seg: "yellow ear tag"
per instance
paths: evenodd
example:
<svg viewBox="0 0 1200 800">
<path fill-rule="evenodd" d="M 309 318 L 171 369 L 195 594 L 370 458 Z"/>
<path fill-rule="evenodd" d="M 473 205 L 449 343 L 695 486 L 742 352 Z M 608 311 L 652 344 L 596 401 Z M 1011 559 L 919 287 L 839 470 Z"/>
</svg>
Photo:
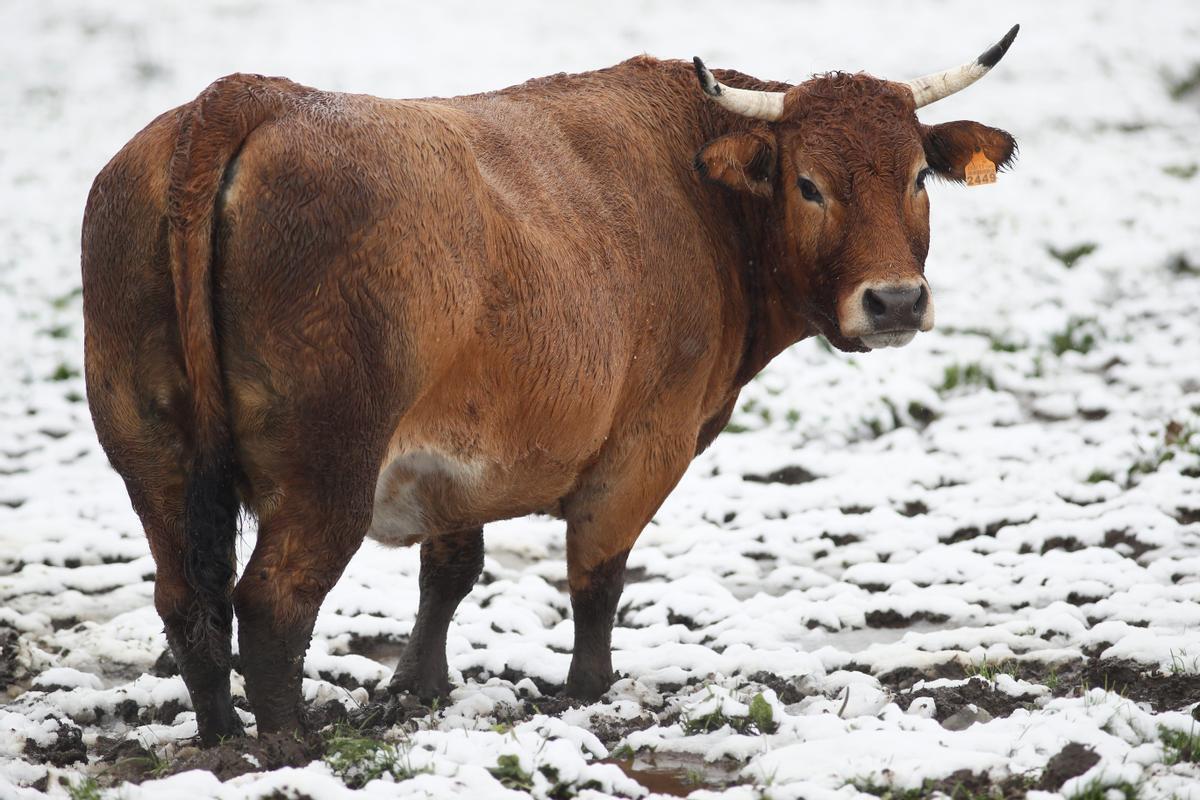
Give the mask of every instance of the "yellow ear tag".
<svg viewBox="0 0 1200 800">
<path fill-rule="evenodd" d="M 995 164 L 983 153 L 982 149 L 977 149 L 973 155 L 971 161 L 965 166 L 965 181 L 967 186 L 975 186 L 995 183 L 997 180 Z"/>
</svg>

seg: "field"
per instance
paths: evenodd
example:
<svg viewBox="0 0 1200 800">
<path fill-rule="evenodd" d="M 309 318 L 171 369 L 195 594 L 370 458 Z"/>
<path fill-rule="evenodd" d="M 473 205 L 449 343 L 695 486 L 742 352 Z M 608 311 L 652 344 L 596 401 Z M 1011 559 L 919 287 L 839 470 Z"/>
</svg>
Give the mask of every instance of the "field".
<svg viewBox="0 0 1200 800">
<path fill-rule="evenodd" d="M 632 2 L 538 4 L 245 2 L 81 3 L 52 0 L 7 5 L 0 28 L 0 516 L 0 798 L 346 797 L 362 786 L 369 797 L 714 798 L 1200 798 L 1200 49 L 1200 7 L 1188 2 L 1065 3 L 927 4 Z M 567 675 L 571 632 L 561 524 L 537 517 L 489 527 L 484 575 L 449 629 L 452 697 L 385 727 L 361 712 L 381 694 L 416 615 L 418 552 L 365 544 L 324 606 L 306 662 L 305 696 L 326 726 L 318 738 L 283 746 L 240 741 L 202 752 L 189 742 L 197 727 L 151 602 L 154 566 L 123 487 L 98 446 L 84 399 L 78 231 L 88 185 L 109 157 L 151 118 L 235 69 L 283 75 L 324 88 L 406 97 L 476 92 L 555 72 L 600 68 L 644 51 L 791 81 L 836 68 L 906 79 L 970 59 L 1017 21 L 1023 30 L 1006 59 L 978 86 L 923 111 L 924 122 L 971 118 L 1012 131 L 1022 147 L 1016 166 L 988 188 L 931 185 L 933 233 L 927 272 L 937 300 L 938 326 L 903 349 L 849 356 L 811 339 L 787 351 L 747 387 L 728 430 L 696 462 L 635 547 L 613 641 L 620 680 L 602 703 L 575 707 L 556 696 Z"/>
</svg>

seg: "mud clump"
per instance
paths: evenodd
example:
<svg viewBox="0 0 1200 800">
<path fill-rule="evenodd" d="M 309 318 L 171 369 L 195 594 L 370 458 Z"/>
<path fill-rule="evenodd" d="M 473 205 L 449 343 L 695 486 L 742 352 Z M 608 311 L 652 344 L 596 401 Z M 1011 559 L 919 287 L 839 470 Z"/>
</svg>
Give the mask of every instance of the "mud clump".
<svg viewBox="0 0 1200 800">
<path fill-rule="evenodd" d="M 654 714 L 644 711 L 626 720 L 613 717 L 597 716 L 591 720 L 591 731 L 608 749 L 613 749 L 631 733 L 647 729 L 659 723 L 659 718 Z"/>
<path fill-rule="evenodd" d="M 939 679 L 961 680 L 967 677 L 964 667 L 956 658 L 920 668 L 908 666 L 899 667 L 876 677 L 880 683 L 896 692 L 907 692 L 919 681 Z M 850 663 L 845 669 L 871 674 L 870 668 L 856 663 Z"/>
<path fill-rule="evenodd" d="M 58 767 L 64 767 L 79 762 L 87 763 L 87 751 L 82 739 L 82 730 L 77 726 L 60 719 L 54 719 L 58 727 L 53 740 L 48 744 L 43 745 L 30 738 L 26 739 L 24 751 L 28 759 L 36 763 L 48 763 Z"/>
<path fill-rule="evenodd" d="M 1070 742 L 1061 751 L 1050 759 L 1036 788 L 1048 791 L 1057 791 L 1069 780 L 1085 773 L 1100 761 L 1100 756 L 1089 748 L 1077 742 Z"/>
<path fill-rule="evenodd" d="M 1163 673 L 1128 659 L 1114 659 L 1090 658 L 1051 669 L 1045 665 L 1026 663 L 1019 666 L 1017 677 L 1040 683 L 1048 683 L 1047 675 L 1053 671 L 1055 677 L 1053 695 L 1057 697 L 1077 694 L 1086 690 L 1098 688 L 1121 695 L 1134 702 L 1149 703 L 1156 712 L 1182 709 L 1200 701 L 1200 673 Z"/>
<path fill-rule="evenodd" d="M 265 734 L 257 738 L 239 737 L 225 741 L 214 747 L 203 749 L 192 746 L 180 749 L 160 772 L 158 778 L 196 769 L 208 771 L 223 781 L 248 773 L 291 767 L 302 767 L 324 755 L 325 745 L 319 736 L 311 735 L 301 738 L 283 734 Z"/>
<path fill-rule="evenodd" d="M 19 632 L 9 626 L 0 624 L 0 689 L 5 688 L 23 678 L 24 670 L 19 660 L 18 653 Z"/>
<path fill-rule="evenodd" d="M 169 646 L 158 657 L 150 670 L 150 674 L 156 677 L 163 678 L 167 678 L 176 676 L 180 674 L 175 658 Z"/>
<path fill-rule="evenodd" d="M 742 477 L 747 481 L 761 483 L 773 483 L 785 485 L 798 485 L 816 480 L 821 477 L 798 465 L 783 467 L 766 474 L 749 474 Z"/>
<path fill-rule="evenodd" d="M 750 675 L 748 679 L 751 683 L 756 683 L 773 690 L 781 702 L 787 705 L 799 702 L 810 696 L 812 692 L 806 691 L 803 678 L 785 678 L 779 675 L 764 671 L 759 671 Z"/>
<path fill-rule="evenodd" d="M 915 699 L 925 697 L 933 699 L 936 705 L 935 718 L 939 723 L 943 723 L 969 706 L 974 706 L 985 711 L 993 717 L 1006 717 L 1018 709 L 1027 707 L 1035 701 L 1035 695 L 1013 695 L 997 690 L 995 686 L 982 678 L 975 677 L 960 685 L 934 688 L 924 688 L 906 693 L 897 697 L 895 702 L 906 711 Z"/>
<path fill-rule="evenodd" d="M 895 629 L 908 627 L 919 622 L 926 622 L 934 624 L 940 624 L 949 620 L 949 616 L 928 612 L 918 612 L 909 616 L 904 615 L 892 609 L 869 611 L 865 616 L 866 625 L 870 628 L 880 628 Z"/>
<path fill-rule="evenodd" d="M 1106 659 L 1090 665 L 1083 674 L 1091 688 L 1099 687 L 1123 695 L 1136 702 L 1149 702 L 1156 712 L 1180 709 L 1200 701 L 1200 674 L 1177 673 L 1165 674 L 1146 670 L 1144 666 L 1128 660 Z"/>
</svg>

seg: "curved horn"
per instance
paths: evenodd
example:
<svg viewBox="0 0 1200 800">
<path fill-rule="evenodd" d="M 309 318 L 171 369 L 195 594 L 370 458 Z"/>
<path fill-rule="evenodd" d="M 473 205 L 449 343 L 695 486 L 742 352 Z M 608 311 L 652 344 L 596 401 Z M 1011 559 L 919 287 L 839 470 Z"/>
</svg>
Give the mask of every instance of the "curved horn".
<svg viewBox="0 0 1200 800">
<path fill-rule="evenodd" d="M 722 107 L 729 111 L 744 116 L 770 121 L 777 121 L 783 116 L 784 92 L 749 90 L 726 86 L 717 81 L 698 56 L 693 58 L 695 70 L 703 91 Z"/>
<path fill-rule="evenodd" d="M 972 62 L 941 72 L 923 76 L 907 82 L 916 102 L 916 107 L 920 108 L 966 88 L 987 74 L 1006 53 L 1019 31 L 1019 25 L 1014 25 L 999 42 L 993 45 Z"/>
</svg>

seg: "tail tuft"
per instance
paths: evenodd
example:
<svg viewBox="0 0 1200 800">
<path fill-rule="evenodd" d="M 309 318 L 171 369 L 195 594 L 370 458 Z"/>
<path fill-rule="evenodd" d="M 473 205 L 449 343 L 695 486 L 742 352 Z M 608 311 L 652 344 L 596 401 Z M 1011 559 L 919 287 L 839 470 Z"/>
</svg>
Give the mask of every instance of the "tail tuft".
<svg viewBox="0 0 1200 800">
<path fill-rule="evenodd" d="M 184 526 L 186 533 L 184 568 L 185 578 L 197 596 L 197 608 L 189 616 L 194 626 L 189 635 L 191 646 L 200 645 L 219 661 L 228 660 L 228 636 L 232 626 L 232 609 L 230 594 L 236 574 L 236 543 L 240 505 L 237 498 L 235 469 L 230 450 L 198 456 L 188 477 L 185 497 Z"/>
</svg>

